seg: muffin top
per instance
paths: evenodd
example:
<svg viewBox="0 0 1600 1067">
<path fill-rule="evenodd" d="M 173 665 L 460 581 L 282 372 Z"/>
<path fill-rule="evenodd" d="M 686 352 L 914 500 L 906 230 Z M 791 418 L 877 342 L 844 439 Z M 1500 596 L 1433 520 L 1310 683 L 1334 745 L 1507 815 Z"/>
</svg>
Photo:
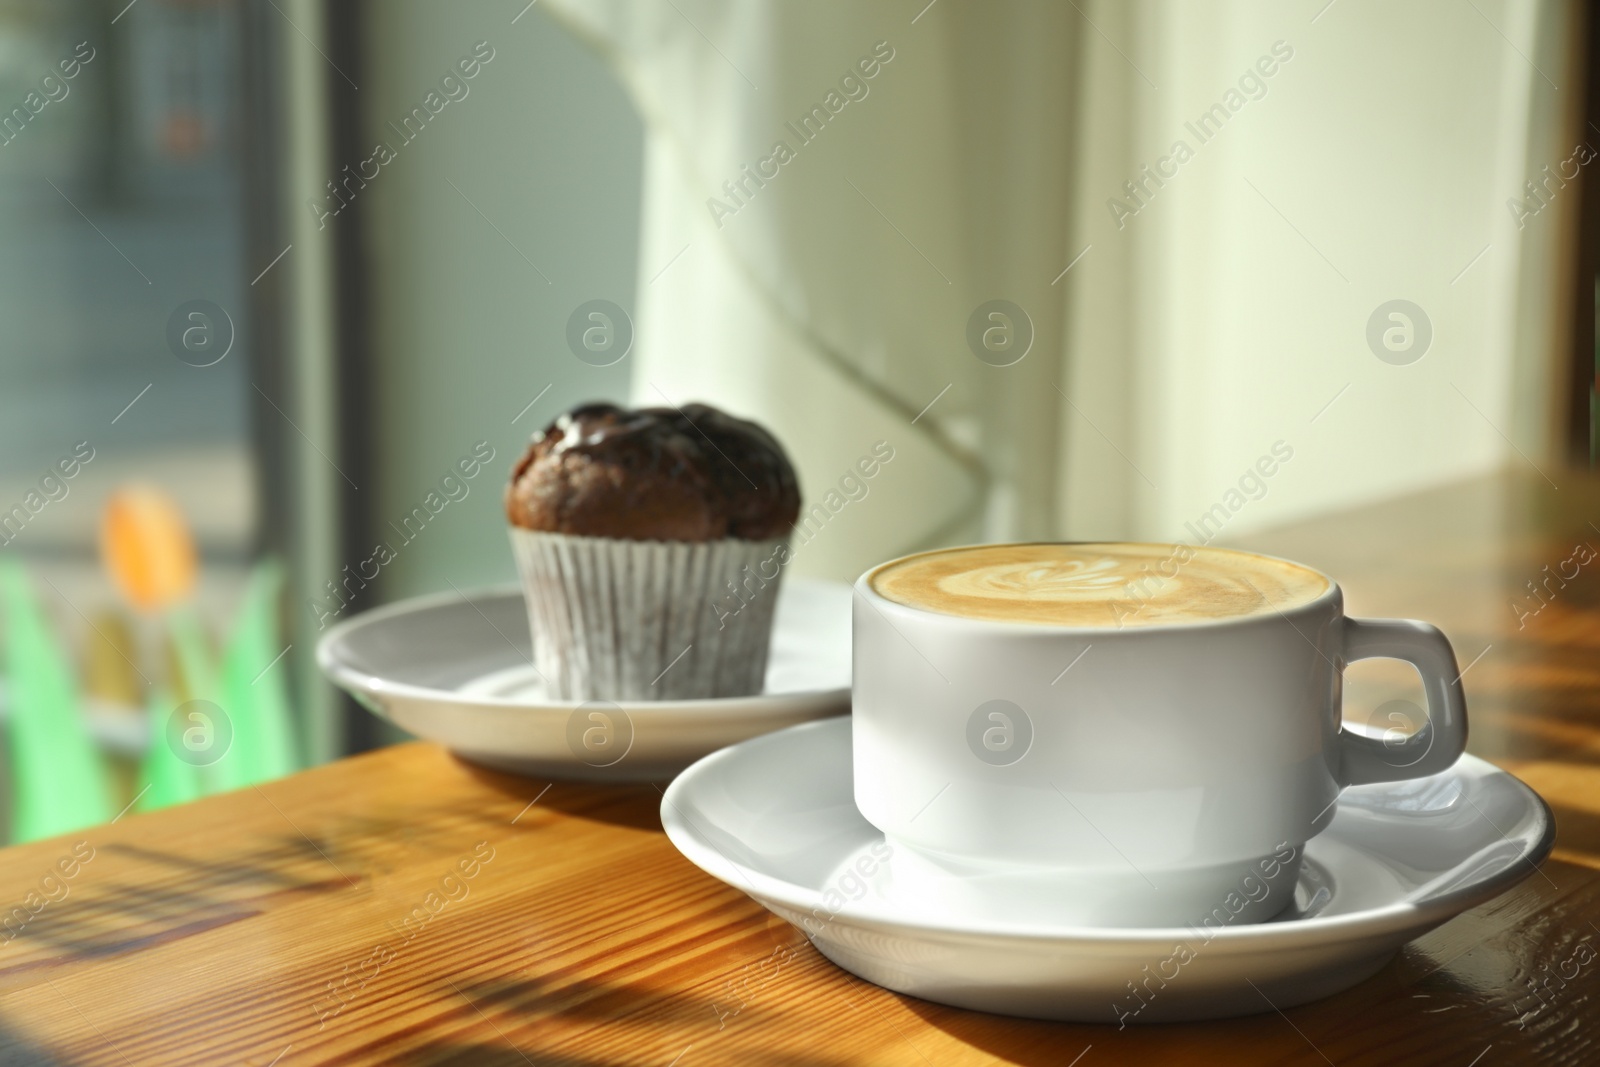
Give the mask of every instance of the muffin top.
<svg viewBox="0 0 1600 1067">
<path fill-rule="evenodd" d="M 572 409 L 535 436 L 513 470 L 505 501 L 510 523 L 531 530 L 624 539 L 699 542 L 730 538 L 765 541 L 787 535 L 799 514 L 799 488 L 793 467 L 776 439 L 762 427 L 696 402 L 677 408 L 625 409 L 609 403 L 590 403 Z"/>
</svg>

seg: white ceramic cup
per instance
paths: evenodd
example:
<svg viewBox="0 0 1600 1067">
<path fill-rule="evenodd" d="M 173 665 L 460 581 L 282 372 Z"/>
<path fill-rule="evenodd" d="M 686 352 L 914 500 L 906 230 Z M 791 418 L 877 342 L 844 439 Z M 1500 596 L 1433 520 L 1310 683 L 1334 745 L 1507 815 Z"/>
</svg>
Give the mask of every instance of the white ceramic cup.
<svg viewBox="0 0 1600 1067">
<path fill-rule="evenodd" d="M 989 621 L 906 606 L 873 590 L 873 569 L 856 581 L 854 604 L 853 758 L 855 803 L 895 848 L 893 878 L 910 901 L 1003 919 L 1134 926 L 1205 925 L 1266 919 L 1290 902 L 1305 842 L 1330 824 L 1339 792 L 1348 785 L 1416 778 L 1448 769 L 1466 747 L 1466 710 L 1454 651 L 1440 630 L 1420 621 L 1347 619 L 1338 585 L 1282 612 L 1177 624 L 1089 627 Z M 1342 672 L 1348 661 L 1390 657 L 1413 664 L 1427 693 L 1427 723 L 1412 735 L 1369 736 L 1341 726 Z"/>
</svg>

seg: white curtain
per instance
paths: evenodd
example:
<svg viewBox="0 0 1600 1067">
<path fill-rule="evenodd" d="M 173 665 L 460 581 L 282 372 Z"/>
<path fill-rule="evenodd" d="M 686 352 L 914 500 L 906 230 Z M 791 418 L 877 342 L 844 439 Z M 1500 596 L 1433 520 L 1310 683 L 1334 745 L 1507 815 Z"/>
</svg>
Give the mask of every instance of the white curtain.
<svg viewBox="0 0 1600 1067">
<path fill-rule="evenodd" d="M 796 458 L 808 504 L 837 505 L 799 552 L 800 570 L 850 578 L 872 563 L 921 546 L 979 539 L 1051 536 L 1056 523 L 1064 289 L 1053 282 L 1077 251 L 1069 241 L 1073 79 L 1082 21 L 1069 5 L 1046 2 L 981 7 L 944 0 L 918 15 L 918 6 L 834 2 L 797 4 L 689 0 L 643 5 L 605 0 L 560 0 L 558 12 L 613 60 L 644 114 L 648 133 L 634 393 L 639 404 L 706 399 L 769 423 Z M 1010 367 L 981 362 L 967 344 L 968 321 L 980 304 L 1002 299 L 1025 310 L 1034 338 L 1025 358 Z M 881 441 L 894 457 L 864 478 L 861 463 Z M 984 318 L 996 331 L 1024 325 Z"/>
</svg>

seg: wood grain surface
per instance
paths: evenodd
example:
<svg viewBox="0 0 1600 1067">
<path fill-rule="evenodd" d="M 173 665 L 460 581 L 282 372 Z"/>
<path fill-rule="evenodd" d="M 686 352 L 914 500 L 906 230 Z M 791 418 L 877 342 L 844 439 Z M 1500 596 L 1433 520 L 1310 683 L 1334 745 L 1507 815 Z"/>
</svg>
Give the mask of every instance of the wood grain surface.
<svg viewBox="0 0 1600 1067">
<path fill-rule="evenodd" d="M 1499 475 L 1253 537 L 1241 543 L 1320 566 L 1344 581 L 1352 614 L 1424 617 L 1445 627 L 1466 669 L 1473 752 L 1515 772 L 1546 796 L 1559 822 L 1554 858 L 1513 891 L 1409 945 L 1374 978 L 1337 997 L 1285 1012 L 1205 1024 L 1117 1028 L 1021 1021 L 942 1007 L 867 986 L 820 957 L 799 932 L 683 860 L 659 829 L 659 789 L 529 781 L 479 770 L 430 745 L 410 744 L 311 770 L 288 779 L 5 852 L 0 869 L 0 982 L 0 1064 L 419 1064 L 656 1065 L 1015 1064 L 1092 1067 L 1108 1064 L 1448 1064 L 1470 1067 L 1600 1064 L 1600 557 L 1531 595 L 1584 541 L 1600 549 L 1600 487 L 1585 477 L 1558 472 L 1559 491 L 1538 475 Z M 1351 670 L 1351 715 L 1409 689 L 1406 676 Z"/>
</svg>

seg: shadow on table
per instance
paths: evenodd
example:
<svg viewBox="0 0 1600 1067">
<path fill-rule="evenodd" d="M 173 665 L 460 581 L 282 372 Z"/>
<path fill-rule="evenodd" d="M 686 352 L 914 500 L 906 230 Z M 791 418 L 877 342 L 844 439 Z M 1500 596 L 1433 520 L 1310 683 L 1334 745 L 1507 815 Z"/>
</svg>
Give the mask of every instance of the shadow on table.
<svg viewBox="0 0 1600 1067">
<path fill-rule="evenodd" d="M 458 767 L 485 787 L 523 804 L 537 800 L 537 806 L 549 808 L 576 818 L 649 831 L 661 831 L 660 811 L 661 788 L 648 783 L 630 783 L 608 784 L 528 778 L 479 766 L 457 756 L 452 756 Z"/>
<path fill-rule="evenodd" d="M 1089 1045 L 1101 1045 L 1118 1035 L 1115 1027 L 1029 1020 L 952 1007 L 877 988 L 857 980 L 857 990 L 890 999 L 928 1024 L 964 1044 L 983 1051 L 1003 1062 L 1021 1067 L 1065 1067 Z"/>
<path fill-rule="evenodd" d="M 0 1024 L 0 1063 L 10 1067 L 67 1067 L 70 1061 L 62 1059 Z"/>
<path fill-rule="evenodd" d="M 1120 1030 L 1116 1026 L 1019 1019 L 972 1010 L 952 1008 L 902 995 L 900 1001 L 923 1021 L 967 1045 L 977 1048 L 1005 1063 L 1026 1067 L 1064 1067 L 1092 1047 L 1084 1063 L 1184 1062 L 1165 1059 L 1174 1052 L 1176 1039 L 1187 1038 L 1210 1049 L 1225 1048 L 1246 1034 L 1257 1040 L 1284 1037 L 1269 1031 L 1284 1024 L 1270 1012 L 1225 1020 L 1131 1025 Z M 1112 1059 L 1099 1059 L 1111 1053 Z"/>
<path fill-rule="evenodd" d="M 286 835 L 225 859 L 205 860 L 129 843 L 107 844 L 98 851 L 103 856 L 126 856 L 146 866 L 143 880 L 136 882 L 120 876 L 101 882 L 85 881 L 77 892 L 39 906 L 35 914 L 19 904 L 6 914 L 5 943 L 40 949 L 44 952 L 0 966 L 0 992 L 65 963 L 108 959 L 165 945 L 254 916 L 269 902 L 282 896 L 331 894 L 363 887 L 364 881 L 347 878 L 327 863 L 327 846 L 297 835 Z M 0 1056 L 0 1065 L 14 1060 Z"/>
</svg>

